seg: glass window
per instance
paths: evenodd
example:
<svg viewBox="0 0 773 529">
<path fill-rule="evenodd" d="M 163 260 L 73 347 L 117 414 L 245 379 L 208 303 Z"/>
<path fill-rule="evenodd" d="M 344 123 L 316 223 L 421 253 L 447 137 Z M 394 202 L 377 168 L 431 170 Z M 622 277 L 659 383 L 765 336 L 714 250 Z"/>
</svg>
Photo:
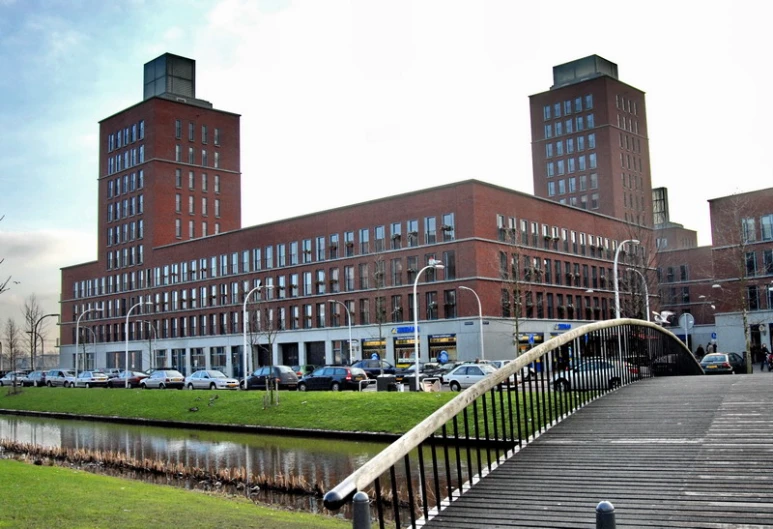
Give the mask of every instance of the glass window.
<svg viewBox="0 0 773 529">
<path fill-rule="evenodd" d="M 547 120 L 551 119 L 551 109 L 550 105 L 545 105 L 543 108 L 543 120 Z"/>
<path fill-rule="evenodd" d="M 589 94 L 585 96 L 585 109 L 588 110 L 593 109 L 593 94 Z"/>
</svg>

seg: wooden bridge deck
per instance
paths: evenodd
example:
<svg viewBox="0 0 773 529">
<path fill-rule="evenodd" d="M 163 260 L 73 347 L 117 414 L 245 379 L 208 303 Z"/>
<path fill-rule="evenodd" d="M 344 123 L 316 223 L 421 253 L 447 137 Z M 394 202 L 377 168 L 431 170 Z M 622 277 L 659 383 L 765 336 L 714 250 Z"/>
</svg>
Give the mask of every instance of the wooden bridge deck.
<svg viewBox="0 0 773 529">
<path fill-rule="evenodd" d="M 548 431 L 496 469 L 424 526 L 430 528 L 596 528 L 595 506 L 604 499 L 615 505 L 617 527 L 728 529 L 773 528 L 773 375 L 757 373 L 753 375 L 670 377 L 642 380 L 597 400 Z"/>
</svg>

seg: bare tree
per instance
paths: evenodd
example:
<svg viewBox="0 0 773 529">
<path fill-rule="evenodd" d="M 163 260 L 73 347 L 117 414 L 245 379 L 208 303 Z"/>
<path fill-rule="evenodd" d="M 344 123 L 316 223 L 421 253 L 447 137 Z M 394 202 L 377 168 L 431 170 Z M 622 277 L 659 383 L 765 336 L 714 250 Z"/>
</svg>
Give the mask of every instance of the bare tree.
<svg viewBox="0 0 773 529">
<path fill-rule="evenodd" d="M 12 276 L 8 276 L 5 280 L 1 281 L 0 282 L 0 294 L 1 294 L 9 289 L 8 284 L 10 283 L 11 279 Z M 0 258 L 0 264 L 4 263 L 4 258 Z M 0 221 L 4 220 L 4 215 L 0 217 Z"/>
<path fill-rule="evenodd" d="M 262 301 L 258 300 L 256 309 L 251 313 L 249 323 L 249 344 L 250 350 L 247 352 L 253 360 L 253 365 L 260 363 L 260 354 L 263 350 L 268 352 L 268 367 L 273 369 L 274 365 L 273 358 L 273 345 L 279 330 L 280 323 L 274 318 L 274 309 L 267 307 L 262 307 Z M 279 392 L 278 387 L 274 383 L 273 377 L 267 377 L 266 386 L 266 394 L 263 399 L 264 407 L 279 405 Z M 244 373 L 245 385 L 249 373 Z M 256 352 L 258 355 L 258 362 L 254 362 Z"/>
<path fill-rule="evenodd" d="M 20 353 L 20 331 L 15 322 L 12 318 L 9 318 L 6 323 L 4 330 L 4 339 L 6 347 L 4 353 L 9 361 L 10 365 L 8 371 L 16 369 Z M 11 389 L 12 394 L 19 391 L 15 385 Z"/>
<path fill-rule="evenodd" d="M 724 229 L 714 231 L 713 259 L 716 277 L 734 278 L 718 286 L 723 295 L 723 303 L 729 310 L 741 312 L 745 344 L 746 373 L 752 373 L 752 352 L 749 320 L 750 300 L 750 278 L 756 271 L 756 255 L 750 245 L 756 241 L 755 219 L 752 205 L 745 194 L 735 194 L 712 203 L 712 217 L 717 217 Z"/>
<path fill-rule="evenodd" d="M 38 339 L 36 334 L 41 332 L 40 325 L 40 319 L 43 315 L 43 311 L 34 293 L 25 299 L 23 309 L 22 308 L 25 322 L 25 332 L 29 336 L 28 341 L 29 346 L 30 366 L 31 371 L 35 369 L 35 351 Z"/>
</svg>

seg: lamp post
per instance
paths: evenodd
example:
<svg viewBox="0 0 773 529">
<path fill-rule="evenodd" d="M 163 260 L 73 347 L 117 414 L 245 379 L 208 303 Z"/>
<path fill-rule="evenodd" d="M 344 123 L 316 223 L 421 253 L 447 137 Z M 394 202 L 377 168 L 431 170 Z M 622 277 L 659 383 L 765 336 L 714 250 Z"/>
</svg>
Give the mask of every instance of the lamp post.
<svg viewBox="0 0 773 529">
<path fill-rule="evenodd" d="M 88 309 L 82 312 L 79 316 L 76 322 L 75 352 L 74 370 L 76 378 L 78 374 L 78 357 L 79 353 L 78 349 L 79 345 L 79 327 L 82 317 L 86 314 L 90 312 L 103 312 L 104 305 L 100 305 L 100 306 Z"/>
<path fill-rule="evenodd" d="M 614 257 L 613 270 L 613 276 L 615 296 L 615 305 L 616 317 L 617 319 L 621 318 L 620 302 L 619 295 L 618 272 L 618 264 L 619 254 L 621 249 L 624 245 L 628 243 L 639 244 L 641 241 L 634 239 L 628 239 L 623 241 L 617 246 Z"/>
<path fill-rule="evenodd" d="M 414 322 L 414 335 L 415 377 L 416 391 L 419 391 L 419 348 L 418 325 L 418 312 L 417 289 L 418 282 L 422 273 L 426 270 L 431 269 L 443 269 L 444 265 L 438 260 L 430 258 L 428 262 L 427 266 L 423 267 L 416 275 L 413 287 L 413 300 Z"/>
<path fill-rule="evenodd" d="M 329 299 L 328 302 L 331 303 L 338 304 L 344 307 L 347 315 L 348 335 L 349 336 L 348 343 L 348 349 L 349 363 L 351 366 L 353 360 L 352 355 L 352 338 L 351 319 L 351 315 L 349 310 L 347 306 L 342 302 L 333 299 Z"/>
<path fill-rule="evenodd" d="M 480 327 L 480 332 L 479 336 L 480 340 L 480 350 L 481 360 L 485 359 L 484 350 L 483 327 L 483 322 L 482 307 L 480 299 L 477 293 L 471 288 L 464 286 L 459 285 L 459 289 L 466 290 L 472 292 L 475 297 L 477 301 L 479 311 Z"/>
<path fill-rule="evenodd" d="M 125 372 L 129 372 L 129 320 L 130 316 L 134 309 L 143 305 L 150 306 L 153 304 L 151 300 L 147 300 L 144 302 L 140 301 L 132 306 L 127 313 L 124 330 L 126 338 L 125 349 Z M 125 380 L 125 388 L 129 389 L 129 377 L 127 376 Z"/>
<path fill-rule="evenodd" d="M 38 331 L 38 326 L 45 318 L 50 317 L 59 317 L 59 314 L 51 313 L 50 314 L 46 314 L 40 317 L 33 325 L 33 334 L 32 338 L 33 342 L 33 349 L 30 368 L 34 369 L 34 359 L 36 351 Z M 77 348 L 76 351 L 77 354 Z"/>
<path fill-rule="evenodd" d="M 253 293 L 258 292 L 263 288 L 263 285 L 259 284 L 249 291 L 244 300 L 243 305 L 243 374 L 244 380 L 243 389 L 247 390 L 248 363 L 247 344 L 247 326 L 248 320 L 247 303 L 250 297 Z M 273 288 L 273 285 L 267 285 L 267 289 Z"/>
<path fill-rule="evenodd" d="M 641 277 L 645 295 L 645 307 L 646 321 L 650 322 L 650 312 L 649 297 L 647 283 L 646 279 L 642 272 L 634 268 L 627 268 L 626 271 L 631 271 L 637 273 Z"/>
</svg>

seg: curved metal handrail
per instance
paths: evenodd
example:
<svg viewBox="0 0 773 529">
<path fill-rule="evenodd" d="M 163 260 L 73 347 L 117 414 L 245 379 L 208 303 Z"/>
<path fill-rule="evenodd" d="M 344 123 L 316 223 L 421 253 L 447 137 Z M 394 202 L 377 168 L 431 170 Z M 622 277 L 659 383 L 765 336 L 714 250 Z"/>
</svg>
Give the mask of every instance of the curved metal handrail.
<svg viewBox="0 0 773 529">
<path fill-rule="evenodd" d="M 441 407 L 341 482 L 324 496 L 324 505 L 331 510 L 338 510 L 358 491 L 366 488 L 455 417 L 461 413 L 476 400 L 507 381 L 527 366 L 537 361 L 550 352 L 583 336 L 593 332 L 632 326 L 651 329 L 659 332 L 676 343 L 681 344 L 682 356 L 691 358 L 696 369 L 694 374 L 702 374 L 702 370 L 690 351 L 675 334 L 653 323 L 634 319 L 617 319 L 590 323 L 566 332 L 531 349 L 500 369 L 494 374 L 478 382 Z"/>
</svg>

